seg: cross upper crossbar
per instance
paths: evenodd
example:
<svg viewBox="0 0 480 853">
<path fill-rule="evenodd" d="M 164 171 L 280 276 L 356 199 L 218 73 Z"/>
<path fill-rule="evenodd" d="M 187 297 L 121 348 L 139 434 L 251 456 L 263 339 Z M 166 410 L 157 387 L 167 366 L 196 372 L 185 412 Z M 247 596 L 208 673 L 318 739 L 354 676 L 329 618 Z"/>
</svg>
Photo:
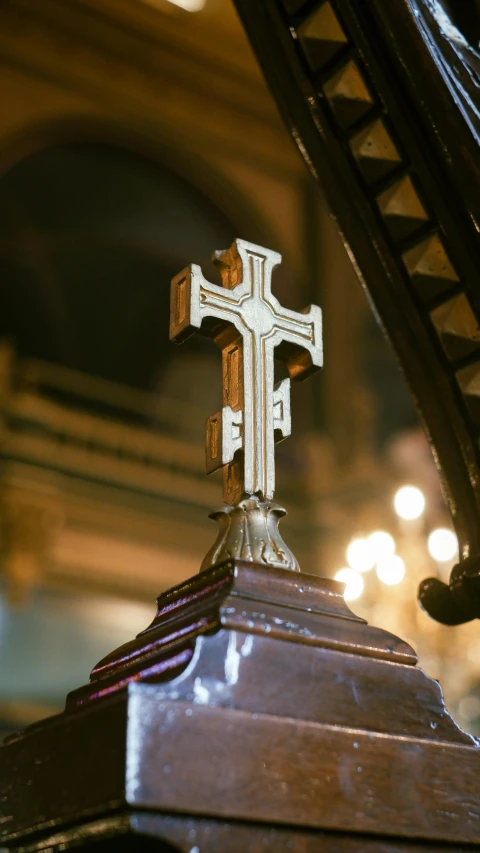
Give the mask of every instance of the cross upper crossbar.
<svg viewBox="0 0 480 853">
<path fill-rule="evenodd" d="M 283 308 L 271 291 L 272 272 L 281 262 L 281 255 L 238 238 L 228 250 L 215 252 L 214 261 L 221 271 L 222 287 L 205 280 L 199 265 L 190 265 L 172 280 L 170 338 L 179 344 L 196 331 L 213 338 L 222 351 L 223 379 L 223 410 L 210 417 L 207 423 L 206 451 L 208 472 L 224 467 L 224 497 L 227 503 L 234 503 L 245 495 L 258 495 L 265 500 L 273 499 L 275 483 L 274 442 L 291 434 L 290 402 L 290 378 L 274 385 L 274 357 L 280 358 L 286 365 L 291 378 L 303 379 L 323 365 L 321 309 L 313 305 L 302 313 Z"/>
</svg>

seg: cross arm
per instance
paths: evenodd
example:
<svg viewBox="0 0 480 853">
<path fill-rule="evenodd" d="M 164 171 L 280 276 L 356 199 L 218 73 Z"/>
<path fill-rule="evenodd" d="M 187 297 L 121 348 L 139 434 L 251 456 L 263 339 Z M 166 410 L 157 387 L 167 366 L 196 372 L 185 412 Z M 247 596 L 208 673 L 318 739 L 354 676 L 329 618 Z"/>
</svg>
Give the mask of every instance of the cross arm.
<svg viewBox="0 0 480 853">
<path fill-rule="evenodd" d="M 170 340 L 180 344 L 197 331 L 201 325 L 201 320 L 199 306 L 199 291 L 200 283 L 199 278 L 203 277 L 199 266 L 191 264 L 174 277 L 171 282 Z"/>
<path fill-rule="evenodd" d="M 221 335 L 229 325 L 236 326 L 238 331 L 239 317 L 237 308 L 242 289 L 238 287 L 235 295 L 231 292 L 206 280 L 199 265 L 191 264 L 171 280 L 170 339 L 179 344 L 198 331 L 207 336 L 215 339 Z"/>
<path fill-rule="evenodd" d="M 322 323 L 322 312 L 318 306 L 310 306 L 300 313 L 283 309 L 280 324 L 282 331 L 282 338 L 276 348 L 276 357 L 283 361 L 292 379 L 303 381 L 323 366 Z"/>
</svg>

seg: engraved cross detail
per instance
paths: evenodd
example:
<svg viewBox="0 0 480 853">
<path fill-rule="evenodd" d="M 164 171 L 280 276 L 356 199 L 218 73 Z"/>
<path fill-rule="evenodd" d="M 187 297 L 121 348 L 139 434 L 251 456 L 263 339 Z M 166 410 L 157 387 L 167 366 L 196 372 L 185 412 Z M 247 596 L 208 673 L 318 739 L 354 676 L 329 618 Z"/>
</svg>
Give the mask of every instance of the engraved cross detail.
<svg viewBox="0 0 480 853">
<path fill-rule="evenodd" d="M 172 280 L 171 297 L 170 338 L 179 344 L 196 331 L 213 338 L 222 351 L 223 379 L 223 409 L 207 420 L 206 453 L 208 474 L 222 466 L 224 470 L 224 500 L 233 505 L 245 495 L 258 495 L 264 500 L 272 500 L 275 486 L 274 442 L 291 434 L 290 402 L 290 379 L 285 379 L 274 386 L 274 358 L 280 358 L 285 364 L 292 379 L 303 379 L 323 365 L 321 308 L 310 306 L 303 314 L 283 308 L 271 292 L 272 271 L 282 262 L 279 253 L 237 239 L 228 250 L 215 252 L 213 258 L 221 273 L 222 286 L 213 285 L 205 279 L 199 265 L 190 265 Z"/>
</svg>

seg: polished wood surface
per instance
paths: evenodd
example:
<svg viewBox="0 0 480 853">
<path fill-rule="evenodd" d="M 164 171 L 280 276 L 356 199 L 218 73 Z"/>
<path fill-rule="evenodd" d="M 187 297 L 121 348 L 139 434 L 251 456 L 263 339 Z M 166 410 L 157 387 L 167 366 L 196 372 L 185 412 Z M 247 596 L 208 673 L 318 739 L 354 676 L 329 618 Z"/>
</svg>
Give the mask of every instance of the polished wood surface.
<svg viewBox="0 0 480 853">
<path fill-rule="evenodd" d="M 316 837 L 303 834 L 315 830 L 328 850 L 326 832 L 351 833 L 456 844 L 480 844 L 480 804 L 478 800 L 480 745 L 457 726 L 446 710 L 439 685 L 417 668 L 415 654 L 407 644 L 387 632 L 372 628 L 350 611 L 336 582 L 241 562 L 227 562 L 162 595 L 154 622 L 132 642 L 95 666 L 90 684 L 69 695 L 66 711 L 11 738 L 0 752 L 0 792 L 3 808 L 0 837 L 5 845 L 32 845 L 34 836 L 43 837 L 46 849 L 58 850 L 63 830 L 73 824 L 78 828 L 70 840 L 92 839 L 95 822 L 121 811 L 188 815 L 215 829 L 206 850 L 220 849 L 221 820 L 250 826 L 251 850 L 259 843 L 265 827 L 277 827 L 268 844 L 283 825 L 300 851 Z M 244 830 L 231 836 L 238 846 Z M 123 826 L 124 844 L 132 829 Z M 166 840 L 160 823 L 156 837 Z"/>
<path fill-rule="evenodd" d="M 201 647 L 198 638 L 220 628 L 293 641 L 298 643 L 411 664 L 416 663 L 416 655 L 408 645 L 394 636 L 367 625 L 350 611 L 342 595 L 342 586 L 334 581 L 303 574 L 295 580 L 289 572 L 241 561 L 230 561 L 208 570 L 161 595 L 157 603 L 158 611 L 151 625 L 135 639 L 111 653 L 94 667 L 89 684 L 71 693 L 67 699 L 67 708 L 80 707 L 93 700 L 111 695 L 134 681 L 170 676 L 187 664 Z M 214 656 L 223 667 L 224 643 L 213 639 L 208 645 L 209 666 Z M 296 648 L 287 647 L 286 654 L 296 655 Z M 262 647 L 261 639 L 255 641 L 256 646 Z"/>
<path fill-rule="evenodd" d="M 148 812 L 134 812 L 92 822 L 81 830 L 71 828 L 49 838 L 47 848 L 44 841 L 33 841 L 16 848 L 17 853 L 38 853 L 45 851 L 78 849 L 78 845 L 92 845 L 91 849 L 109 853 L 134 853 L 139 850 L 143 853 L 173 853 L 192 853 L 195 849 L 212 853 L 299 853 L 379 853 L 420 853 L 427 850 L 431 853 L 465 853 L 474 849 L 469 845 L 423 844 L 364 836 L 359 840 L 355 835 L 313 831 L 275 826 L 266 824 L 261 826 L 236 822 L 177 816 L 165 816 Z"/>
<path fill-rule="evenodd" d="M 7 842 L 27 834 L 97 817 L 119 808 L 143 809 L 173 814 L 187 811 L 188 815 L 289 826 L 480 844 L 478 805 L 474 801 L 480 767 L 480 752 L 477 747 L 408 737 L 396 737 L 339 726 L 326 726 L 272 715 L 205 706 L 179 700 L 163 700 L 156 685 L 132 685 L 126 694 L 108 701 L 95 713 L 96 727 L 87 713 L 59 720 L 33 735 L 31 744 L 19 741 L 7 747 L 7 766 L 13 793 L 6 796 L 15 816 L 8 831 Z M 26 802 L 24 785 L 16 781 L 27 779 L 32 793 Z"/>
</svg>

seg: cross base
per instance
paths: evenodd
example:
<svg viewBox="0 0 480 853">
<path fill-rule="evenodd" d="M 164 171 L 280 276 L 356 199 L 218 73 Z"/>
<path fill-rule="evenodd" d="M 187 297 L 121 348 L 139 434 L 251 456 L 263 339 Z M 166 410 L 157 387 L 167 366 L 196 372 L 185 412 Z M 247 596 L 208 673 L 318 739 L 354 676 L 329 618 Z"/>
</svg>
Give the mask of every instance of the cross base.
<svg viewBox="0 0 480 853">
<path fill-rule="evenodd" d="M 285 509 L 278 504 L 271 501 L 262 501 L 257 495 L 243 497 L 235 506 L 225 505 L 213 511 L 209 517 L 219 522 L 220 528 L 217 540 L 205 557 L 201 566 L 202 571 L 230 560 L 243 560 L 266 566 L 299 572 L 300 568 L 296 558 L 285 543 L 279 531 L 279 520 L 287 514 Z"/>
</svg>

